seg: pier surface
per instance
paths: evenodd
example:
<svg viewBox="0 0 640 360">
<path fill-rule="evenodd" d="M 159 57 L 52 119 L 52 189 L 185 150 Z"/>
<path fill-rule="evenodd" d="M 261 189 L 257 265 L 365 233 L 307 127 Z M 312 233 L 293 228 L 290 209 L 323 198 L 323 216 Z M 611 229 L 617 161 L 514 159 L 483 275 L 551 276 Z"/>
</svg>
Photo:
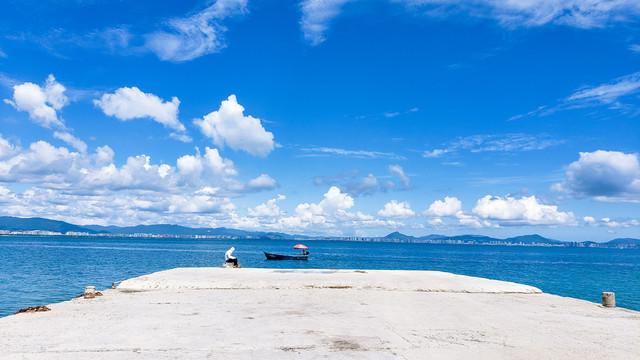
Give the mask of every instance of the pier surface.
<svg viewBox="0 0 640 360">
<path fill-rule="evenodd" d="M 91 299 L 79 298 L 48 306 L 53 311 L 13 315 L 0 319 L 0 359 L 11 359 L 351 359 L 544 359 L 555 358 L 578 359 L 640 359 L 640 312 L 617 308 L 605 308 L 595 303 L 541 293 L 538 289 L 525 285 L 430 271 L 233 269 L 211 268 L 178 268 L 123 281 L 116 289 L 101 291 L 105 295 Z"/>
</svg>

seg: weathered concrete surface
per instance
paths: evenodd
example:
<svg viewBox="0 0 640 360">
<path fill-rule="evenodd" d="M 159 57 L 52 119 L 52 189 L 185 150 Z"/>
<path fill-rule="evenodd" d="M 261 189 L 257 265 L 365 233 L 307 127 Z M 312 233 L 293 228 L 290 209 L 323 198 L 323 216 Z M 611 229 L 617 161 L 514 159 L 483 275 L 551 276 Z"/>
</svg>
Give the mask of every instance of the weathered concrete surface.
<svg viewBox="0 0 640 360">
<path fill-rule="evenodd" d="M 244 289 L 249 290 L 319 288 L 350 288 L 360 290 L 447 292 L 484 293 L 542 293 L 539 289 L 526 285 L 433 271 L 337 270 L 310 269 L 300 270 L 276 269 L 228 269 L 206 268 L 176 268 L 123 281 L 117 288 L 122 291 L 139 291 L 169 289 L 175 290 L 190 289 Z"/>
<path fill-rule="evenodd" d="M 103 291 L 104 296 L 93 299 L 78 299 L 50 305 L 51 312 L 20 314 L 0 319 L 0 359 L 142 359 L 325 359 L 557 359 L 640 359 L 640 313 L 618 308 L 606 308 L 594 303 L 544 294 L 528 286 L 434 272 L 400 271 L 368 271 L 364 273 L 351 271 L 195 268 L 170 270 L 126 281 L 115 290 Z"/>
</svg>

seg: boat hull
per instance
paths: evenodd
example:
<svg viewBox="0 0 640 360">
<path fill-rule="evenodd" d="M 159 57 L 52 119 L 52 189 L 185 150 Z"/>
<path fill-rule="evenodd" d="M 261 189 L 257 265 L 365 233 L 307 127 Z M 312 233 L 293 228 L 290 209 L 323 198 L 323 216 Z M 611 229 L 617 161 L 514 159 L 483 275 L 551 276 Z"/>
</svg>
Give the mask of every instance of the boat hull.
<svg viewBox="0 0 640 360">
<path fill-rule="evenodd" d="M 308 260 L 308 255 L 287 255 L 275 254 L 264 252 L 265 256 L 266 256 L 267 260 Z"/>
</svg>

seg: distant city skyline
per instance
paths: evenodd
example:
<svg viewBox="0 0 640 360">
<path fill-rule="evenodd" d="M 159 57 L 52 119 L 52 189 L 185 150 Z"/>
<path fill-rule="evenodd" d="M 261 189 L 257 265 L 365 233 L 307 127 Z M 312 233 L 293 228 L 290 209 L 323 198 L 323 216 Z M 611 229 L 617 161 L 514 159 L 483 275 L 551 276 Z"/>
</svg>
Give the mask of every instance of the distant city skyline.
<svg viewBox="0 0 640 360">
<path fill-rule="evenodd" d="M 171 2 L 46 0 L 2 2 L 0 13 L 0 215 L 49 218 L 80 225 L 176 224 L 189 227 L 217 227 L 328 236 L 378 237 L 396 231 L 413 236 L 475 234 L 504 238 L 533 233 L 566 241 L 600 241 L 640 235 L 640 4 L 623 0 L 512 1 L 392 0 L 306 0 L 295 2 L 232 0 Z"/>
</svg>

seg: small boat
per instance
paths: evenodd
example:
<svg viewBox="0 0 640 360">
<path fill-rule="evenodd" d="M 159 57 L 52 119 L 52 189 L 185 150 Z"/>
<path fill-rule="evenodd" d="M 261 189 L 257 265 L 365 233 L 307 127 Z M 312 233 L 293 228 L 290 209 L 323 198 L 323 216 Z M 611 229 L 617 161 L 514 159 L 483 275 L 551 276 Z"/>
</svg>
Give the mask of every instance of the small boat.
<svg viewBox="0 0 640 360">
<path fill-rule="evenodd" d="M 309 248 L 304 245 L 300 244 L 298 244 L 293 247 L 295 249 L 303 249 L 302 254 L 298 255 L 290 255 L 276 254 L 264 252 L 265 256 L 266 256 L 267 260 L 308 260 L 309 252 L 304 250 L 306 250 Z"/>
<path fill-rule="evenodd" d="M 308 255 L 289 255 L 275 254 L 264 252 L 266 256 L 267 260 L 308 260 Z"/>
</svg>

